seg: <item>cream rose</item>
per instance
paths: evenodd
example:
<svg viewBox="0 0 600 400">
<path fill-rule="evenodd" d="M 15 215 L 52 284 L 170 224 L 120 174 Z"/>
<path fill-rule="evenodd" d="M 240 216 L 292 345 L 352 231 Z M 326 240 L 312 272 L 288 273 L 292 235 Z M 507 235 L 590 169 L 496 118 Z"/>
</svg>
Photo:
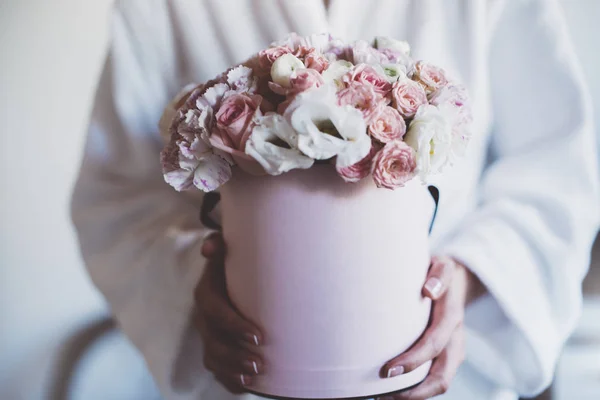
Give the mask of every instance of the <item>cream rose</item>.
<svg viewBox="0 0 600 400">
<path fill-rule="evenodd" d="M 298 70 L 306 67 L 303 62 L 292 54 L 284 54 L 275 61 L 272 66 L 271 71 L 271 77 L 273 82 L 285 88 L 289 87 L 290 83 L 290 78 L 293 73 Z"/>
<path fill-rule="evenodd" d="M 447 115 L 444 114 L 439 108 L 432 105 L 423 105 L 419 109 L 409 126 L 408 131 L 404 138 L 405 142 L 416 151 L 418 173 L 424 182 L 429 175 L 440 172 L 449 161 L 452 147 L 452 126 Z"/>
</svg>

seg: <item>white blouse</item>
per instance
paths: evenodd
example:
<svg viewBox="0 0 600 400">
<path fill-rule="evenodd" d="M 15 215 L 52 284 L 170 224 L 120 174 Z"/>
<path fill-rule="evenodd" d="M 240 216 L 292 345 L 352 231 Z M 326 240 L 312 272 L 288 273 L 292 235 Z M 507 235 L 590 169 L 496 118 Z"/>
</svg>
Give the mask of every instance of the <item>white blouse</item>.
<svg viewBox="0 0 600 400">
<path fill-rule="evenodd" d="M 433 252 L 454 256 L 466 264 L 486 285 L 490 293 L 467 309 L 467 359 L 444 399 L 513 399 L 538 392 L 550 382 L 560 349 L 577 321 L 581 301 L 580 284 L 588 266 L 590 247 L 598 225 L 599 179 L 589 100 L 556 0 L 332 0 L 329 11 L 320 0 L 123 0 L 117 4 L 112 22 L 112 44 L 97 94 L 83 163 L 73 199 L 72 215 L 80 237 L 82 252 L 93 281 L 105 295 L 122 328 L 143 355 L 164 398 L 215 400 L 256 399 L 250 395 L 238 397 L 227 393 L 202 366 L 202 344 L 190 321 L 194 288 L 202 273 L 201 241 L 206 232 L 198 220 L 200 194 L 179 194 L 163 182 L 159 158 L 162 143 L 156 127 L 164 107 L 185 83 L 205 81 L 292 31 L 304 34 L 328 31 L 346 40 L 386 35 L 410 41 L 415 56 L 438 64 L 467 85 L 474 101 L 475 129 L 467 157 L 433 182 L 441 189 L 442 201 L 432 239 Z"/>
</svg>

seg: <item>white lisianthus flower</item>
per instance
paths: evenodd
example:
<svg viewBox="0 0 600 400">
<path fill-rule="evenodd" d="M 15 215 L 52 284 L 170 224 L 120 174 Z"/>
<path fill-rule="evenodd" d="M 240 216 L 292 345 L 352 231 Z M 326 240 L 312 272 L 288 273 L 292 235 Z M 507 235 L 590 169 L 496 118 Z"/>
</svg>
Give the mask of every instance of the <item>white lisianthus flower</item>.
<svg viewBox="0 0 600 400">
<path fill-rule="evenodd" d="M 290 78 L 293 72 L 300 69 L 304 69 L 305 67 L 304 63 L 298 58 L 291 54 L 284 54 L 275 61 L 272 66 L 271 71 L 271 77 L 273 82 L 287 89 L 290 85 Z"/>
<path fill-rule="evenodd" d="M 352 68 L 355 66 L 350 62 L 342 60 L 338 60 L 331 63 L 327 69 L 323 71 L 322 76 L 326 84 L 327 83 L 335 83 L 339 87 L 343 87 L 342 77 L 352 70 Z"/>
<path fill-rule="evenodd" d="M 386 50 L 386 49 L 405 54 L 406 55 L 410 55 L 411 48 L 408 42 L 404 41 L 397 40 L 389 37 L 382 36 L 378 36 L 375 40 L 375 47 L 380 50 Z"/>
<path fill-rule="evenodd" d="M 350 106 L 339 106 L 337 101 L 335 85 L 330 84 L 301 93 L 297 96 L 287 109 L 284 116 L 298 134 L 297 147 L 304 154 L 313 159 L 324 160 L 337 156 L 336 167 L 345 168 L 362 160 L 369 152 L 371 148 L 371 140 L 367 133 L 367 128 L 361 112 Z"/>
<path fill-rule="evenodd" d="M 450 161 L 452 149 L 452 125 L 447 115 L 437 107 L 427 104 L 419 107 L 414 118 L 409 127 L 407 133 L 404 138 L 404 141 L 415 150 L 417 159 L 417 170 L 422 180 L 425 181 L 429 175 L 440 172 Z"/>
<path fill-rule="evenodd" d="M 308 169 L 314 164 L 314 160 L 302 154 L 296 147 L 298 139 L 298 135 L 284 117 L 275 113 L 268 113 L 258 120 L 246 145 L 245 152 L 259 162 L 268 174 L 273 175 L 279 175 L 294 169 Z"/>
</svg>

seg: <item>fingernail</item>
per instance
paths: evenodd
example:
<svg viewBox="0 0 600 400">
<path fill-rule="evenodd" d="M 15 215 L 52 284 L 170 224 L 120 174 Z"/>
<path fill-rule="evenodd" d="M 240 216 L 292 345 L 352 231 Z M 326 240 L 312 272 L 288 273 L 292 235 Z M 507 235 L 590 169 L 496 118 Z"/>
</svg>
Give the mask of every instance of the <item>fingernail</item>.
<svg viewBox="0 0 600 400">
<path fill-rule="evenodd" d="M 248 386 L 250 384 L 251 380 L 251 378 L 243 374 L 240 374 L 240 380 L 242 385 L 244 386 Z"/>
<path fill-rule="evenodd" d="M 257 375 L 259 375 L 259 371 L 257 362 L 249 360 L 244 362 L 244 367 L 245 365 L 246 370 L 252 370 Z"/>
<path fill-rule="evenodd" d="M 441 281 L 437 278 L 431 278 L 426 281 L 425 285 L 424 285 L 426 289 L 431 295 L 431 296 L 436 297 L 440 295 L 443 286 Z"/>
<path fill-rule="evenodd" d="M 258 336 L 253 334 L 247 333 L 245 335 L 245 340 L 249 343 L 256 346 L 259 346 L 259 343 Z"/>
<path fill-rule="evenodd" d="M 404 373 L 404 368 L 401 366 L 394 366 L 396 367 L 389 368 L 387 372 L 387 378 L 395 377 Z"/>
</svg>

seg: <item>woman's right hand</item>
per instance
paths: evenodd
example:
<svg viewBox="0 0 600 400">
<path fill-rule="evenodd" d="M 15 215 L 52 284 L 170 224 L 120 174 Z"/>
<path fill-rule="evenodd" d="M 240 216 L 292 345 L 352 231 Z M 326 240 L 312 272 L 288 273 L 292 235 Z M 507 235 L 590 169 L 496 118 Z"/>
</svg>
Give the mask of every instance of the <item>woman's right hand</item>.
<svg viewBox="0 0 600 400">
<path fill-rule="evenodd" d="M 204 273 L 196 288 L 195 293 L 197 316 L 196 325 L 204 342 L 204 364 L 229 391 L 235 394 L 240 394 L 246 391 L 245 387 L 251 384 L 253 378 L 264 371 L 264 364 L 260 354 L 260 347 L 263 337 L 259 328 L 242 316 L 233 306 L 227 295 L 225 280 L 224 265 L 226 247 L 221 234 L 214 234 L 206 239 L 202 248 L 202 254 L 207 260 Z"/>
</svg>

